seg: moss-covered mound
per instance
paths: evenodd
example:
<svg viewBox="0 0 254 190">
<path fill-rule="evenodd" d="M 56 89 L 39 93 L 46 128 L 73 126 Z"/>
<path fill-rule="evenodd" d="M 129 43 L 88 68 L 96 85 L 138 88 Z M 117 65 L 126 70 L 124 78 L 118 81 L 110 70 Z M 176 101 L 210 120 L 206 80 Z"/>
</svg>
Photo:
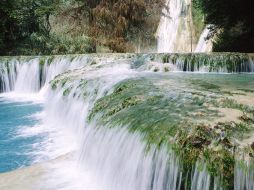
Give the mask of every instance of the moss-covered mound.
<svg viewBox="0 0 254 190">
<path fill-rule="evenodd" d="M 254 134 L 254 107 L 242 104 L 241 101 L 237 102 L 235 97 L 242 95 L 251 98 L 253 94 L 246 92 L 249 85 L 253 85 L 253 76 L 238 76 L 238 83 L 233 83 L 236 76 L 195 76 L 173 75 L 169 77 L 152 75 L 148 77 L 142 77 L 137 79 L 127 80 L 116 86 L 113 93 L 98 100 L 90 114 L 90 121 L 98 114 L 101 118 L 97 121 L 102 125 L 115 127 L 124 126 L 129 126 L 130 132 L 141 132 L 144 136 L 144 140 L 147 144 L 147 152 L 150 147 L 155 145 L 159 147 L 165 146 L 176 151 L 182 161 L 182 168 L 185 174 L 188 174 L 197 161 L 201 160 L 206 163 L 208 171 L 212 177 L 220 179 L 221 185 L 227 189 L 232 189 L 234 184 L 235 158 L 244 155 L 253 155 L 252 142 L 247 140 Z M 225 83 L 230 81 L 232 82 L 225 90 Z M 238 88 L 244 84 L 246 90 Z M 182 179 L 185 181 L 188 176 Z M 220 80 L 224 82 L 219 83 Z"/>
</svg>

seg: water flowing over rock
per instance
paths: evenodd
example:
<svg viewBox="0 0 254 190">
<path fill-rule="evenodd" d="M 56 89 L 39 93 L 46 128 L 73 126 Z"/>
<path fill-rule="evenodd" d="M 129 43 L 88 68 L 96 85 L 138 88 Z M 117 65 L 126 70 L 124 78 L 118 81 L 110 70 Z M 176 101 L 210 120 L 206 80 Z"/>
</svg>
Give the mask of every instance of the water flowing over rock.
<svg viewBox="0 0 254 190">
<path fill-rule="evenodd" d="M 191 26 L 191 20 L 189 12 L 190 12 L 190 1 L 188 0 L 167 0 L 166 3 L 166 7 L 162 10 L 162 15 L 156 35 L 157 37 L 158 43 L 157 47 L 159 53 L 164 53 L 168 52 L 172 53 L 179 52 L 191 52 L 192 50 L 192 44 L 191 39 L 192 41 Z"/>
<path fill-rule="evenodd" d="M 204 30 L 201 35 L 195 50 L 196 53 L 198 53 L 211 52 L 212 50 L 212 41 L 211 39 L 207 39 L 209 35 L 210 30 L 209 29 L 210 26 L 208 24 Z"/>
<path fill-rule="evenodd" d="M 5 57 L 1 58 L 0 73 L 0 91 L 5 92 L 15 91 L 18 92 L 38 92 L 43 86 L 51 81 L 56 76 L 67 71 L 82 68 L 88 64 L 95 65 L 97 60 L 100 61 L 102 55 L 97 58 L 92 56 L 84 55 L 77 56 L 56 56 L 34 57 L 21 57 L 11 58 Z M 158 72 L 178 71 L 199 72 L 221 72 L 225 73 L 244 72 L 254 72 L 254 60 L 252 55 L 244 54 L 225 53 L 219 54 L 212 54 L 139 54 L 119 54 L 119 56 L 108 56 L 108 60 L 112 61 L 120 58 L 134 62 L 133 68 L 134 67 L 140 70 L 148 70 Z"/>
<path fill-rule="evenodd" d="M 218 124 L 212 127 L 204 124 L 220 118 L 218 110 L 222 104 L 228 106 L 232 109 L 244 109 L 247 115 L 253 111 L 250 107 L 241 105 L 224 95 L 230 96 L 229 89 L 235 89 L 231 92 L 247 93 L 253 84 L 253 74 L 238 75 L 198 74 L 186 74 L 182 71 L 218 72 L 233 73 L 254 71 L 252 56 L 247 54 L 119 54 L 106 55 L 85 55 L 30 57 L 4 57 L 0 59 L 0 82 L 1 92 L 24 93 L 35 93 L 42 94 L 46 97 L 44 122 L 51 127 L 58 126 L 57 130 L 75 134 L 77 159 L 76 163 L 80 169 L 86 173 L 72 183 L 81 183 L 80 187 L 74 189 L 81 189 L 85 187 L 89 190 L 152 190 L 210 189 L 221 190 L 226 186 L 229 190 L 232 186 L 235 190 L 246 190 L 253 189 L 253 172 L 249 169 L 242 171 L 234 160 L 231 147 L 232 139 L 222 138 L 221 132 L 226 130 L 228 135 L 234 131 L 236 135 L 246 135 L 237 129 L 245 126 L 229 123 Z M 54 189 L 54 183 L 51 179 L 59 182 L 64 175 L 49 172 L 41 179 L 48 179 L 35 186 L 44 189 Z M 64 182 L 56 188 L 63 189 L 71 189 L 75 187 Z M 222 163 L 226 163 L 225 169 L 219 170 Z M 195 157 L 198 152 L 201 159 Z M 212 105 L 218 109 L 211 109 Z M 235 173 L 235 179 L 231 178 Z M 183 153 L 182 149 L 188 153 Z M 214 145 L 217 149 L 213 149 Z"/>
<path fill-rule="evenodd" d="M 253 163 L 249 162 L 251 161 L 247 161 L 241 162 L 243 161 L 238 161 L 237 163 L 236 161 L 235 172 L 235 178 L 234 182 L 235 188 L 233 189 L 238 190 L 249 190 L 254 189 L 254 182 L 253 180 L 254 178 Z"/>
<path fill-rule="evenodd" d="M 192 2 L 189 0 L 166 0 L 165 6 L 162 11 L 162 14 L 156 35 L 157 39 L 157 49 L 158 53 L 182 53 L 195 52 L 199 53 L 206 52 L 212 52 L 212 41 L 210 40 L 207 41 L 206 39 L 209 33 L 209 25 L 204 29 L 199 38 L 198 42 L 196 42 L 195 35 L 195 26 L 193 22 L 192 9 Z"/>
</svg>

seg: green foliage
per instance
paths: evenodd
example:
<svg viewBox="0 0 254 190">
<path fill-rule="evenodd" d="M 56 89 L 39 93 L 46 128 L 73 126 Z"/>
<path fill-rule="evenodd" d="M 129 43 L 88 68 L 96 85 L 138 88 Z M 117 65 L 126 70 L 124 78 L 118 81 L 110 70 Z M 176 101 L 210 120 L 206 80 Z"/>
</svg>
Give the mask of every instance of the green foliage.
<svg viewBox="0 0 254 190">
<path fill-rule="evenodd" d="M 48 36 L 51 28 L 49 20 L 49 17 L 54 14 L 57 8 L 60 3 L 60 0 L 45 0 L 41 1 L 37 0 L 21 0 L 23 1 L 15 0 L 4 0 L 0 2 L 0 14 L 1 18 L 0 23 L 0 55 L 9 54 L 19 54 L 24 52 L 24 54 L 29 54 L 29 49 L 32 45 L 30 38 L 33 33 L 39 32 L 47 36 Z"/>
<path fill-rule="evenodd" d="M 135 46 L 145 44 L 155 40 L 154 34 L 158 25 L 160 14 L 158 14 L 164 5 L 164 0 L 21 0 L 0 0 L 0 55 L 12 55 L 23 54 L 27 55 L 36 54 L 50 54 L 79 53 L 96 52 L 97 48 L 107 48 L 113 52 L 131 52 L 135 51 Z M 211 24 L 210 28 L 211 32 L 209 37 L 215 36 L 214 41 L 214 51 L 241 52 L 254 52 L 254 12 L 248 11 L 252 4 L 252 0 L 237 0 L 233 2 L 230 0 L 192 0 L 193 4 L 192 12 L 195 29 L 194 33 L 197 40 L 205 24 Z M 54 30 L 57 23 L 59 31 Z M 87 35 L 90 40 L 84 39 Z M 55 18 L 61 18 L 59 21 Z"/>
<path fill-rule="evenodd" d="M 133 44 L 140 43 L 141 39 L 155 39 L 154 35 L 159 18 L 155 17 L 156 10 L 160 10 L 162 4 L 162 0 L 127 0 L 119 0 L 115 1 L 111 0 L 24 0 L 1 0 L 0 5 L 0 55 L 14 55 L 55 54 L 78 53 L 96 52 L 97 48 L 107 48 L 114 52 L 121 52 L 134 51 Z"/>
<path fill-rule="evenodd" d="M 199 5 L 197 1 L 198 0 L 193 0 L 192 9 L 193 25 L 195 26 L 194 28 L 195 32 L 195 36 L 198 40 L 205 26 L 204 25 L 204 14 L 202 10 L 203 9 L 200 9 Z"/>
<path fill-rule="evenodd" d="M 212 24 L 211 31 L 211 36 L 216 35 L 217 39 L 214 44 L 214 51 L 241 52 L 254 52 L 254 24 L 253 26 L 254 15 L 253 11 L 249 11 L 253 4 L 253 0 L 234 0 L 236 1 L 228 0 L 194 0 L 196 6 L 204 12 L 205 18 L 205 24 Z"/>
<path fill-rule="evenodd" d="M 51 34 L 48 36 L 42 35 L 37 33 L 33 33 L 30 38 L 31 42 L 32 45 L 31 50 L 34 54 L 42 54 L 46 55 L 55 54 L 78 54 L 87 53 L 91 51 L 89 43 L 90 43 L 89 38 L 85 36 L 69 37 L 71 36 L 61 35 Z"/>
</svg>

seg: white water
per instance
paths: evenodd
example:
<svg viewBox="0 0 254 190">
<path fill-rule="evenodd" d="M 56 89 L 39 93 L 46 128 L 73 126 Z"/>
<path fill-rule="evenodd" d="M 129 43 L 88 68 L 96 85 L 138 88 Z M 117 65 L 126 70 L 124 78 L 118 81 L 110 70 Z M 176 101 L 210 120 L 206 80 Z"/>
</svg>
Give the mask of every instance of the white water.
<svg viewBox="0 0 254 190">
<path fill-rule="evenodd" d="M 3 86 L 2 89 L 3 92 L 15 92 L 20 94 L 31 93 L 36 93 L 40 91 L 42 87 L 46 87 L 49 82 L 56 76 L 69 70 L 77 69 L 82 67 L 88 62 L 86 56 L 76 56 L 71 62 L 71 58 L 58 56 L 49 64 L 49 58 L 45 58 L 45 63 L 42 67 L 40 64 L 39 58 L 34 58 L 29 61 L 15 59 L 11 60 L 7 63 L 8 67 L 2 66 L 0 70 L 0 75 Z"/>
<path fill-rule="evenodd" d="M 17 78 L 15 83 L 14 90 L 16 92 L 21 92 L 28 93 L 35 92 L 39 91 L 40 87 L 40 75 L 37 74 L 40 73 L 39 69 L 39 62 L 38 58 L 30 61 L 26 64 L 17 64 L 16 66 L 17 74 L 16 78 Z"/>
<path fill-rule="evenodd" d="M 81 57 L 72 60 L 65 57 L 56 57 L 50 65 L 46 64 L 43 69 L 42 74 L 38 73 L 39 60 L 35 59 L 26 63 L 18 63 L 16 60 L 11 63 L 14 69 L 11 69 L 9 74 L 3 72 L 7 70 L 2 70 L 0 74 L 2 81 L 5 80 L 4 85 L 6 91 L 12 91 L 12 97 L 19 96 L 25 92 L 28 99 L 37 95 L 42 97 L 45 108 L 40 115 L 41 123 L 33 128 L 21 130 L 21 134 L 29 136 L 34 133 L 47 133 L 47 140 L 41 144 L 41 152 L 37 152 L 39 156 L 37 161 L 40 161 L 40 156 L 43 155 L 51 159 L 68 154 L 73 154 L 70 159 L 56 162 L 44 168 L 47 171 L 38 182 L 34 182 L 32 189 L 36 188 L 40 189 L 89 190 L 180 190 L 180 182 L 182 178 L 181 167 L 181 163 L 174 153 L 164 148 L 157 150 L 153 146 L 147 154 L 145 144 L 142 140 L 142 135 L 137 133 L 131 134 L 128 130 L 128 126 L 117 126 L 113 128 L 110 126 L 100 126 L 99 119 L 88 124 L 87 119 L 88 115 L 96 100 L 112 92 L 114 85 L 125 79 L 135 77 L 140 74 L 135 70 L 131 69 L 130 61 L 123 59 L 115 61 L 110 58 L 99 59 L 98 64 L 94 65 L 89 65 L 90 61 L 87 56 Z M 77 75 L 89 81 L 83 90 L 79 86 L 80 78 L 53 91 L 50 87 L 49 83 L 55 76 L 68 70 L 72 70 L 78 68 Z M 196 166 L 191 174 L 192 180 L 191 189 L 207 189 L 211 181 L 210 177 L 205 168 L 201 170 Z M 64 90 L 70 87 L 72 88 L 71 92 L 67 96 L 63 96 Z M 18 80 L 27 81 L 22 85 Z M 75 77 L 75 74 L 70 73 L 69 77 Z M 38 81 L 38 76 L 43 79 Z M 84 97 L 81 94 L 86 93 Z"/>
<path fill-rule="evenodd" d="M 131 76 L 135 77 L 137 73 L 129 70 L 123 65 L 120 66 L 126 69 L 120 70 L 118 66 L 114 67 L 106 68 L 100 71 L 90 70 L 88 75 L 83 78 L 92 80 L 90 85 L 86 86 L 87 97 L 83 100 L 78 98 L 81 91 L 74 81 L 73 86 L 75 86 L 70 94 L 61 101 L 61 97 L 65 87 L 50 94 L 51 99 L 56 100 L 52 105 L 51 102 L 49 108 L 53 115 L 54 120 L 60 120 L 60 125 L 64 124 L 67 128 L 79 127 L 75 129 L 80 146 L 78 149 L 79 161 L 78 160 L 79 168 L 83 169 L 85 175 L 80 175 L 85 178 L 79 181 L 85 181 L 84 187 L 89 190 L 163 190 L 171 189 L 172 190 L 179 190 L 182 174 L 180 168 L 181 166 L 177 157 L 171 152 L 165 149 L 157 150 L 153 146 L 147 154 L 146 151 L 146 146 L 142 141 L 142 135 L 138 133 L 132 134 L 128 133 L 128 126 L 100 126 L 96 120 L 88 125 L 85 121 L 89 109 L 96 99 L 100 98 L 104 93 L 109 93 L 113 86 L 120 81 Z M 195 177 L 193 181 L 199 189 L 209 184 L 203 184 L 207 181 L 202 180 L 203 183 L 196 182 L 199 178 Z M 199 170 L 197 167 L 193 173 L 203 176 L 203 180 L 209 176 L 204 170 L 200 175 Z M 76 115 L 85 115 L 77 119 Z M 118 72 L 109 72 L 115 69 Z M 92 92 L 99 90 L 97 94 Z M 97 80 L 94 86 L 94 80 Z"/>
<path fill-rule="evenodd" d="M 254 167 L 252 163 L 250 163 L 247 159 L 247 161 L 240 163 L 242 162 L 236 162 L 235 169 L 234 190 L 253 190 L 254 188 L 254 172 L 253 167 Z M 245 164 L 247 165 L 244 165 Z"/>
<path fill-rule="evenodd" d="M 163 9 L 161 18 L 158 29 L 156 34 L 158 43 L 157 46 L 159 54 L 160 53 L 171 52 L 169 53 L 176 52 L 191 52 L 191 48 L 192 44 L 191 40 L 192 36 L 190 28 L 191 19 L 189 16 L 189 12 L 188 8 L 190 5 L 190 0 L 166 0 L 166 8 Z"/>
<path fill-rule="evenodd" d="M 139 141 L 142 137 L 138 134 L 130 134 L 123 128 L 119 128 L 108 130 L 104 128 L 95 130 L 93 126 L 86 131 L 82 155 L 81 159 L 85 170 L 92 170 L 97 179 L 100 179 L 100 182 L 102 189 L 120 190 L 134 190 L 149 189 L 153 190 L 162 189 L 178 189 L 178 181 L 181 176 L 178 160 L 173 153 L 167 153 L 166 150 L 156 151 L 154 147 L 147 156 L 145 153 L 145 145 Z"/>
<path fill-rule="evenodd" d="M 166 7 L 163 9 L 161 19 L 157 31 L 156 35 L 157 39 L 157 49 L 158 53 L 176 53 L 191 52 L 193 51 L 197 53 L 212 52 L 212 40 L 205 40 L 208 36 L 209 32 L 209 25 L 205 28 L 200 37 L 197 45 L 194 44 L 192 30 L 196 26 L 193 26 L 190 12 L 191 0 L 166 0 Z"/>
<path fill-rule="evenodd" d="M 195 50 L 196 53 L 198 53 L 211 52 L 212 50 L 212 43 L 211 39 L 209 40 L 207 40 L 207 38 L 209 34 L 210 30 L 209 29 L 210 26 L 208 25 L 204 30 L 201 35 Z"/>
</svg>

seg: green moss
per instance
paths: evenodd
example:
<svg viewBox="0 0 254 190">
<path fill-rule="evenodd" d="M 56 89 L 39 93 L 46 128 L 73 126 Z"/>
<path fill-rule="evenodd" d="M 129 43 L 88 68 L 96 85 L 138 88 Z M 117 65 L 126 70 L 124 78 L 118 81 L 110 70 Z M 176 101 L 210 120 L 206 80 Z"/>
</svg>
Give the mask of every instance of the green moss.
<svg viewBox="0 0 254 190">
<path fill-rule="evenodd" d="M 47 64 L 50 65 L 53 61 L 55 57 L 53 56 L 49 56 L 47 60 Z"/>
<path fill-rule="evenodd" d="M 192 8 L 193 23 L 195 32 L 195 37 L 196 39 L 194 40 L 198 41 L 199 37 L 201 34 L 205 26 L 204 23 L 204 15 L 201 8 L 198 5 L 196 1 L 197 0 L 194 0 L 192 4 L 193 5 Z"/>
<path fill-rule="evenodd" d="M 42 67 L 45 65 L 45 58 L 41 57 L 39 60 L 39 64 L 41 68 Z"/>
<path fill-rule="evenodd" d="M 190 128 L 193 128 L 189 131 L 183 128 L 178 132 L 176 137 L 177 141 L 176 146 L 175 144 L 174 149 L 180 157 L 181 162 L 182 161 L 184 173 L 190 172 L 190 168 L 194 166 L 198 160 L 203 160 L 206 165 L 207 169 L 211 176 L 215 178 L 219 178 L 221 182 L 220 182 L 222 186 L 226 189 L 231 189 L 233 184 L 234 167 L 235 165 L 234 156 L 231 151 L 221 140 L 218 146 L 222 146 L 222 149 L 216 151 L 208 147 L 215 139 L 220 136 L 214 132 L 209 126 L 202 125 L 198 125 Z"/>
<path fill-rule="evenodd" d="M 52 89 L 55 90 L 56 90 L 58 85 L 58 81 L 56 80 L 50 82 L 51 86 Z"/>
<path fill-rule="evenodd" d="M 206 154 L 206 161 L 208 169 L 209 172 L 214 176 L 222 176 L 222 178 L 220 178 L 222 185 L 225 189 L 233 189 L 234 179 L 234 171 L 235 161 L 234 157 L 230 151 L 223 149 L 224 150 L 216 151 L 208 151 Z"/>
<path fill-rule="evenodd" d="M 224 69 L 226 69 L 225 72 L 233 73 L 234 72 L 250 72 L 251 70 L 245 65 L 248 65 L 249 61 L 249 55 L 245 54 L 235 53 L 224 53 L 202 54 L 192 54 L 188 53 L 190 54 L 160 54 L 161 59 L 162 63 L 171 63 L 176 64 L 177 61 L 183 63 L 183 71 L 195 71 L 195 68 L 199 69 L 200 68 L 204 66 L 206 66 L 209 72 L 219 72 Z M 203 30 L 203 26 L 202 29 L 200 30 Z"/>
<path fill-rule="evenodd" d="M 237 89 L 244 92 L 254 93 L 254 90 L 252 89 Z"/>
<path fill-rule="evenodd" d="M 242 104 L 237 103 L 237 101 L 230 98 L 225 98 L 218 100 L 214 100 L 212 103 L 213 105 L 217 107 L 228 108 L 236 109 L 244 111 L 248 109 L 248 106 L 246 106 Z"/>
<path fill-rule="evenodd" d="M 150 55 L 150 60 L 153 61 L 155 60 L 155 55 Z"/>
<path fill-rule="evenodd" d="M 107 95 L 96 101 L 89 115 L 89 121 L 96 119 L 98 126 L 104 126 L 117 127 L 128 126 L 129 133 L 141 133 L 142 140 L 146 145 L 146 151 L 149 152 L 151 147 L 166 148 L 175 152 L 181 161 L 181 170 L 183 174 L 183 181 L 188 185 L 191 181 L 190 175 L 194 166 L 197 162 L 201 163 L 198 169 L 202 170 L 206 167 L 208 171 L 211 175 L 211 179 L 218 179 L 225 189 L 231 189 L 234 170 L 234 154 L 235 148 L 234 139 L 240 140 L 246 138 L 252 132 L 254 127 L 248 118 L 254 118 L 254 110 L 247 106 L 242 105 L 227 97 L 231 94 L 231 83 L 233 83 L 233 89 L 248 88 L 253 85 L 253 76 L 229 75 L 210 75 L 182 74 L 162 75 L 153 73 L 145 77 L 137 77 L 134 79 L 125 80 L 116 85 L 113 92 L 107 93 Z M 51 84 L 56 87 L 69 87 L 71 82 L 79 80 L 78 89 L 86 99 L 88 95 L 97 94 L 98 88 L 91 92 L 91 88 L 97 82 L 94 80 L 74 79 L 65 74 L 57 77 Z M 210 126 L 208 122 L 220 118 L 219 112 L 209 107 L 224 107 L 242 110 L 247 117 L 238 123 L 230 122 L 218 123 Z M 190 55 L 180 56 L 176 58 L 186 61 L 186 67 Z M 194 67 L 195 61 L 199 56 L 192 56 L 191 66 Z M 62 95 L 69 95 L 70 89 L 66 88 Z M 217 65 L 211 64 L 215 67 L 223 63 L 219 61 Z M 169 56 L 169 59 L 174 59 L 175 56 Z M 207 60 L 206 54 L 203 59 Z M 225 90 L 225 86 L 230 88 Z"/>
<path fill-rule="evenodd" d="M 196 121 L 199 120 L 218 117 L 218 112 L 209 110 L 206 103 L 219 107 L 226 107 L 243 110 L 247 110 L 247 108 L 228 98 L 221 98 L 224 93 L 220 90 L 221 86 L 217 85 L 217 81 L 209 80 L 203 80 L 202 77 L 191 81 L 191 88 L 196 89 L 189 91 L 180 87 L 181 79 L 185 82 L 190 79 L 180 78 L 173 78 L 177 83 L 178 88 L 171 86 L 157 85 L 164 79 L 158 78 L 127 80 L 116 86 L 114 92 L 96 102 L 95 106 L 90 115 L 89 119 L 92 120 L 96 114 L 100 114 L 101 118 L 99 122 L 103 124 L 110 124 L 111 127 L 119 127 L 124 125 L 128 126 L 131 133 L 138 132 L 142 133 L 143 139 L 147 146 L 145 151 L 149 152 L 150 148 L 155 146 L 159 149 L 163 146 L 173 149 L 181 161 L 182 169 L 184 174 L 190 173 L 197 161 L 203 160 L 211 176 L 219 180 L 221 185 L 227 189 L 232 188 L 232 179 L 234 172 L 234 156 L 232 153 L 235 148 L 231 138 L 243 139 L 252 131 L 252 127 L 248 123 L 244 122 L 238 124 L 234 123 L 219 123 L 213 126 L 202 124 L 197 124 Z M 191 179 L 187 176 L 183 176 L 183 180 L 186 180 L 188 184 Z M 221 134 L 219 131 L 224 131 L 226 135 L 225 138 L 221 138 Z M 216 151 L 210 146 L 219 148 Z M 214 128 L 218 129 L 217 132 Z"/>
<path fill-rule="evenodd" d="M 71 78 L 67 76 L 66 76 L 59 75 L 55 77 L 55 79 L 50 82 L 51 88 L 54 90 L 58 88 L 58 87 L 63 88 L 67 83 L 71 81 Z"/>
<path fill-rule="evenodd" d="M 170 57 L 170 55 L 166 55 L 168 54 L 164 55 L 163 54 L 162 61 L 164 63 L 169 63 Z"/>
<path fill-rule="evenodd" d="M 63 91 L 63 96 L 68 96 L 70 93 L 72 89 L 73 88 L 68 88 Z"/>
<path fill-rule="evenodd" d="M 207 91 L 208 90 L 213 90 L 217 91 L 220 90 L 220 86 L 216 85 L 212 83 L 207 82 L 202 80 L 201 80 L 194 79 L 190 81 L 195 85 L 197 85 L 202 88 L 202 89 Z"/>
</svg>

